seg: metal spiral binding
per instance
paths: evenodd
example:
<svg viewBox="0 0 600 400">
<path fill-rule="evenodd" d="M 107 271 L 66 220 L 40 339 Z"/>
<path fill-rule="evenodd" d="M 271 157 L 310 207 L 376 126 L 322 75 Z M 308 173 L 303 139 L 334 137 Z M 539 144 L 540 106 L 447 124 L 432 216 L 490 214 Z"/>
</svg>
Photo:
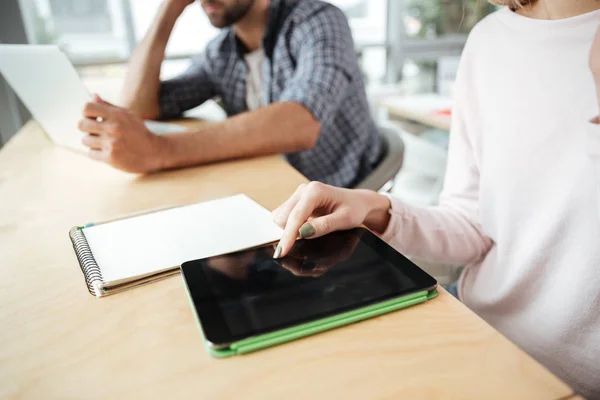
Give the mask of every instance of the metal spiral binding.
<svg viewBox="0 0 600 400">
<path fill-rule="evenodd" d="M 70 230 L 69 234 L 83 274 L 89 291 L 91 295 L 96 296 L 94 289 L 94 282 L 103 282 L 102 274 L 99 267 L 96 262 L 83 232 L 80 228 L 75 227 Z"/>
</svg>

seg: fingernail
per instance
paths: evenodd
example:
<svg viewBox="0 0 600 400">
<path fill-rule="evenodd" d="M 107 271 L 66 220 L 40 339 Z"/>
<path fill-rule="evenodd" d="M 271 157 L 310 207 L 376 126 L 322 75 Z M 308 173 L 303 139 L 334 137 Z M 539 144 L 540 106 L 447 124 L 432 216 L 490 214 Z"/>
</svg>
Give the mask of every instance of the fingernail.
<svg viewBox="0 0 600 400">
<path fill-rule="evenodd" d="M 313 225 L 309 223 L 305 223 L 300 229 L 299 231 L 300 237 L 305 239 L 315 235 L 316 231 Z"/>
<path fill-rule="evenodd" d="M 278 244 L 276 249 L 273 255 L 274 260 L 275 259 L 278 259 L 282 251 L 281 245 L 279 244 Z"/>
</svg>

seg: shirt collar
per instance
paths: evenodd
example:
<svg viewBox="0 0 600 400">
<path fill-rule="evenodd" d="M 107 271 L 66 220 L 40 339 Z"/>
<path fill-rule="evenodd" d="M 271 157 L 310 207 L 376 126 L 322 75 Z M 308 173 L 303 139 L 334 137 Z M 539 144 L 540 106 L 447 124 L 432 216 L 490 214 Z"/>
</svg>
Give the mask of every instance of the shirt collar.
<svg viewBox="0 0 600 400">
<path fill-rule="evenodd" d="M 275 46 L 278 34 L 284 21 L 283 11 L 285 0 L 270 0 L 269 8 L 268 12 L 266 29 L 262 41 L 263 49 L 267 57 L 271 58 L 272 53 Z M 238 56 L 242 58 L 248 51 L 246 47 L 240 39 L 235 35 L 235 31 L 232 26 L 229 30 L 229 39 L 234 49 L 236 49 Z"/>
</svg>

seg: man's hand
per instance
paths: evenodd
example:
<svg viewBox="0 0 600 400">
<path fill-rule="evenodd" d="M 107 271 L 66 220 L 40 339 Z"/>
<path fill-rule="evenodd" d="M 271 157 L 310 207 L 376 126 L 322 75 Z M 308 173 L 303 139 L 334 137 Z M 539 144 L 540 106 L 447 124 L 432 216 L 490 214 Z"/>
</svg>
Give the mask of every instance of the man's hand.
<svg viewBox="0 0 600 400">
<path fill-rule="evenodd" d="M 164 145 L 163 139 L 149 131 L 140 117 L 129 111 L 106 102 L 95 94 L 93 102 L 87 103 L 83 112 L 84 117 L 79 122 L 79 129 L 86 134 L 82 140 L 83 144 L 90 148 L 89 154 L 91 158 L 105 162 L 116 168 L 133 173 L 146 173 L 161 169 L 160 152 Z"/>
<path fill-rule="evenodd" d="M 590 52 L 589 63 L 592 74 L 594 78 L 597 96 L 598 102 L 599 114 L 600 116 L 600 26 L 596 33 L 595 38 L 592 44 Z M 600 117 L 597 117 L 595 122 L 600 123 Z"/>
<path fill-rule="evenodd" d="M 172 4 L 172 5 L 180 7 L 182 10 L 186 8 L 189 4 L 190 5 L 196 1 L 194 0 L 166 0 L 167 2 Z"/>
</svg>

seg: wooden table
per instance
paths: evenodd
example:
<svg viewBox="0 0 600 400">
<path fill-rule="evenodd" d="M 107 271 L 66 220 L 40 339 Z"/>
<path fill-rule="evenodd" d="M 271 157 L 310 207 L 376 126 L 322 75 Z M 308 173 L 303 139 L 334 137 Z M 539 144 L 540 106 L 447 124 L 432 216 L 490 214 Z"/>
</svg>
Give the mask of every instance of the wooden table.
<svg viewBox="0 0 600 400">
<path fill-rule="evenodd" d="M 573 391 L 444 291 L 437 299 L 419 306 L 245 356 L 216 361 L 206 353 L 179 276 L 100 300 L 89 296 L 68 237 L 69 228 L 78 224 L 165 205 L 184 204 L 244 192 L 270 209 L 280 204 L 305 179 L 277 156 L 237 161 L 140 177 L 126 174 L 77 154 L 51 146 L 35 123 L 30 123 L 0 151 L 0 398 L 60 399 L 69 398 L 171 398 L 318 399 L 333 398 L 352 399 L 559 399 L 570 395 Z"/>
</svg>

